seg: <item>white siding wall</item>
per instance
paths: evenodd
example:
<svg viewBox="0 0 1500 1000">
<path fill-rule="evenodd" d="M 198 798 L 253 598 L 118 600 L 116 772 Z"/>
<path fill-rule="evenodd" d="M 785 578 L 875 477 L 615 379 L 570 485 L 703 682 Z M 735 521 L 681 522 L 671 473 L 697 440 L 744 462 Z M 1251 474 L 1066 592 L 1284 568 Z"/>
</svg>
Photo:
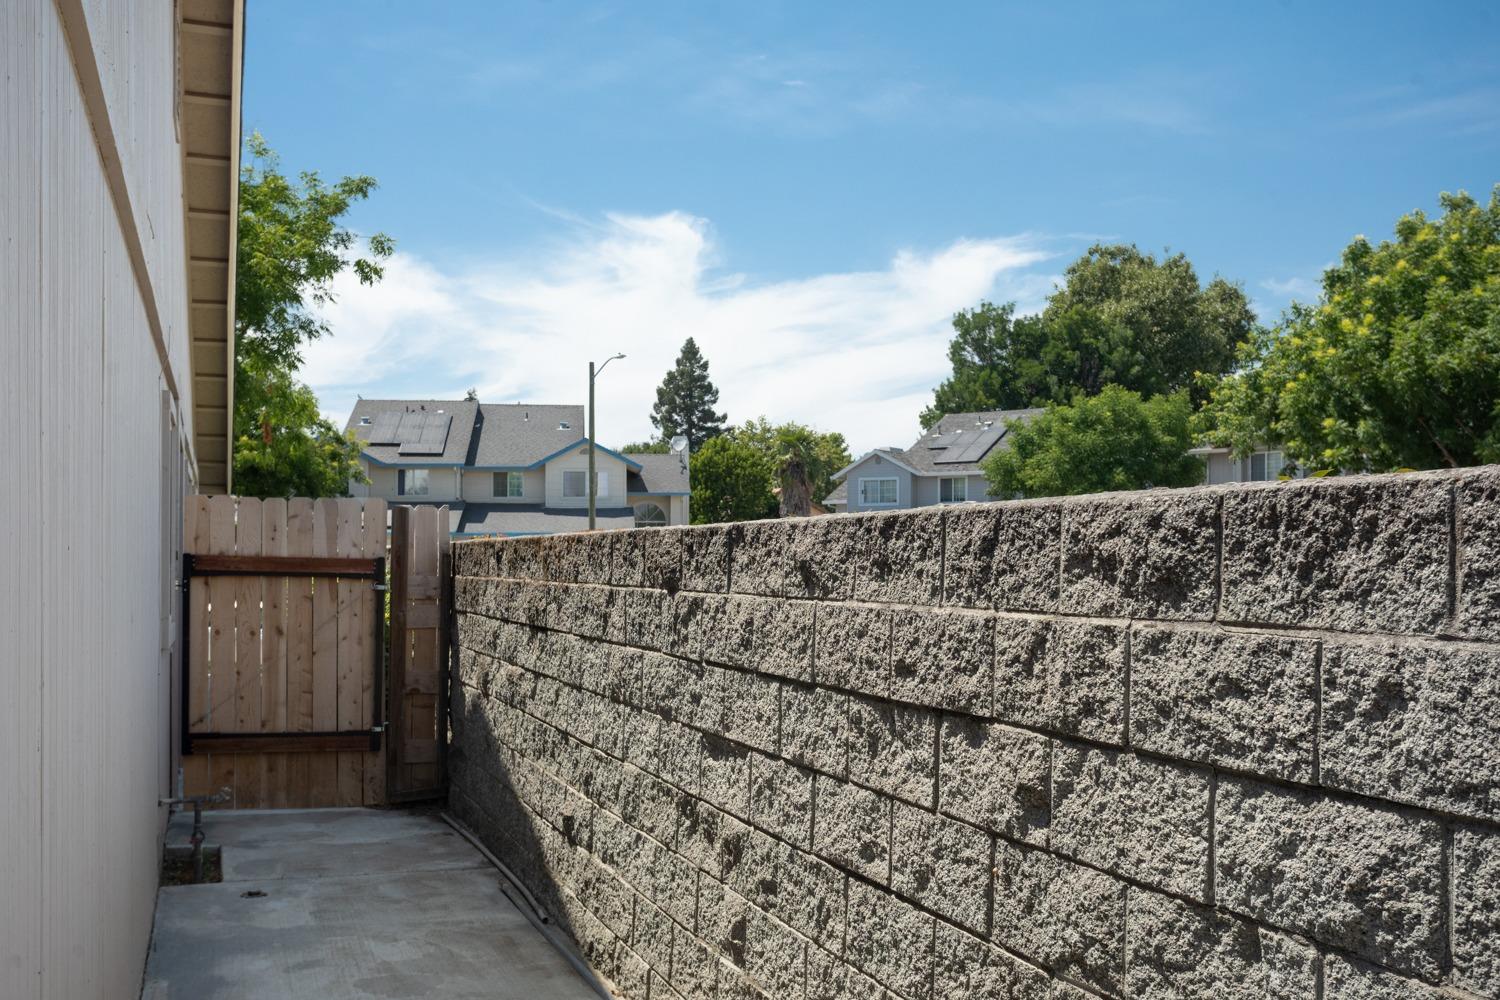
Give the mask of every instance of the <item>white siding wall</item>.
<svg viewBox="0 0 1500 1000">
<path fill-rule="evenodd" d="M 587 508 L 587 498 L 564 498 L 563 493 L 564 470 L 588 470 L 588 450 L 585 444 L 555 459 L 545 465 L 545 496 L 547 506 Z M 626 495 L 626 467 L 622 461 L 602 451 L 595 454 L 596 473 L 608 475 L 607 494 L 602 491 L 596 499 L 596 508 L 620 508 L 628 506 Z"/>
<path fill-rule="evenodd" d="M 0 985 L 4 1000 L 111 1000 L 135 995 L 149 939 L 165 810 L 156 803 L 170 789 L 170 577 L 182 483 L 176 432 L 163 429 L 163 374 L 68 42 L 53 0 L 6 0 L 0 8 L 0 425 L 4 427 L 7 474 L 0 478 L 0 517 L 5 525 L 0 564 Z M 181 398 L 167 408 L 190 413 L 180 154 L 172 130 L 175 52 L 172 3 L 88 3 L 88 31 L 72 43 L 94 45 L 149 272 Z"/>
<path fill-rule="evenodd" d="M 871 510 L 886 510 L 913 507 L 913 477 L 903 468 L 878 454 L 871 456 L 848 472 L 846 479 L 848 483 L 848 511 Z M 860 503 L 860 479 L 894 478 L 897 482 L 897 503 L 893 505 L 866 506 Z"/>
<path fill-rule="evenodd" d="M 366 468 L 370 481 L 365 495 L 384 498 L 392 502 L 400 502 L 404 499 L 426 502 L 452 501 L 458 499 L 458 475 L 455 467 L 437 467 L 428 469 L 429 477 L 429 493 L 423 496 L 405 497 L 398 492 L 398 469 L 393 467 L 373 465 Z"/>
</svg>

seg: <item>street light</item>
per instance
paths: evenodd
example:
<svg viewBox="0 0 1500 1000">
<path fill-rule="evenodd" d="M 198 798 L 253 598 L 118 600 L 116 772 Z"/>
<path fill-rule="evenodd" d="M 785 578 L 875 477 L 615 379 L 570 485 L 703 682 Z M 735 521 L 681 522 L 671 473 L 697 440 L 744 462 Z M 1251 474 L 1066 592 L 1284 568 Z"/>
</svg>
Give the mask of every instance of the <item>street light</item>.
<svg viewBox="0 0 1500 1000">
<path fill-rule="evenodd" d="M 588 410 L 588 530 L 593 531 L 596 527 L 596 499 L 597 487 L 595 471 L 595 379 L 597 374 L 602 372 L 611 360 L 626 358 L 624 354 L 617 354 L 606 359 L 596 370 L 594 361 L 589 363 Z"/>
</svg>

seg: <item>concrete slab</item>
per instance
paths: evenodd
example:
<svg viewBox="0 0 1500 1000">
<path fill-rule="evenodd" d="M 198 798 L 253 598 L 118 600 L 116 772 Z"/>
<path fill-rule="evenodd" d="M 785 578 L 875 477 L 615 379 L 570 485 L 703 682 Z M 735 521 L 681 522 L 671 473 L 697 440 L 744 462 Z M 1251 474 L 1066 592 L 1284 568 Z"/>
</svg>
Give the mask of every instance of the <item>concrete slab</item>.
<svg viewBox="0 0 1500 1000">
<path fill-rule="evenodd" d="M 598 995 L 500 890 L 499 876 L 482 855 L 435 816 L 376 810 L 300 810 L 217 813 L 206 817 L 207 843 L 222 845 L 226 880 L 219 884 L 161 888 L 142 998 L 148 1000 L 390 1000 L 410 997 L 455 1000 L 595 1000 Z M 187 827 L 172 826 L 168 841 L 185 840 Z"/>
</svg>

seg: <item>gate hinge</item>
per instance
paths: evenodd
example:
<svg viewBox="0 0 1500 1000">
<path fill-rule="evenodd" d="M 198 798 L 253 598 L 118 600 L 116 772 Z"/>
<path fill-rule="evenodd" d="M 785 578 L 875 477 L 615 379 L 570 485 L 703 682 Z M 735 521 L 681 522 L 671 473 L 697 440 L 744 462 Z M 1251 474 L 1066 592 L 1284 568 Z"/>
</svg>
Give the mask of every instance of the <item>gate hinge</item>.
<svg viewBox="0 0 1500 1000">
<path fill-rule="evenodd" d="M 390 589 L 387 585 L 379 583 L 372 584 L 372 589 L 376 591 L 387 591 Z"/>
</svg>

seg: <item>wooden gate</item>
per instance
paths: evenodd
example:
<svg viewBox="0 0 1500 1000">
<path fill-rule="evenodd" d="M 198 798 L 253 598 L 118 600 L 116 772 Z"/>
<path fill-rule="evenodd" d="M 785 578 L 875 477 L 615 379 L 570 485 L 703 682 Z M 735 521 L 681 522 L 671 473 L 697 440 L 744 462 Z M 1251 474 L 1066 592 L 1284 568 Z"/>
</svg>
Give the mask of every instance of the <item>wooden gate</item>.
<svg viewBox="0 0 1500 1000">
<path fill-rule="evenodd" d="M 389 800 L 394 802 L 436 797 L 445 793 L 446 683 L 450 644 L 449 624 L 446 609 L 451 608 L 450 540 L 447 508 L 419 507 L 395 507 L 392 511 L 391 554 L 392 576 L 391 609 L 391 740 L 387 756 Z"/>
<path fill-rule="evenodd" d="M 368 806 L 442 795 L 447 647 L 448 508 L 396 508 L 390 512 L 401 541 L 391 553 L 389 587 L 398 598 L 390 621 L 394 655 L 386 656 L 387 503 L 380 499 L 259 499 L 194 495 L 185 501 L 181 747 L 184 793 L 192 796 L 231 789 L 230 808 Z M 397 672 L 387 678 L 387 660 Z"/>
</svg>

